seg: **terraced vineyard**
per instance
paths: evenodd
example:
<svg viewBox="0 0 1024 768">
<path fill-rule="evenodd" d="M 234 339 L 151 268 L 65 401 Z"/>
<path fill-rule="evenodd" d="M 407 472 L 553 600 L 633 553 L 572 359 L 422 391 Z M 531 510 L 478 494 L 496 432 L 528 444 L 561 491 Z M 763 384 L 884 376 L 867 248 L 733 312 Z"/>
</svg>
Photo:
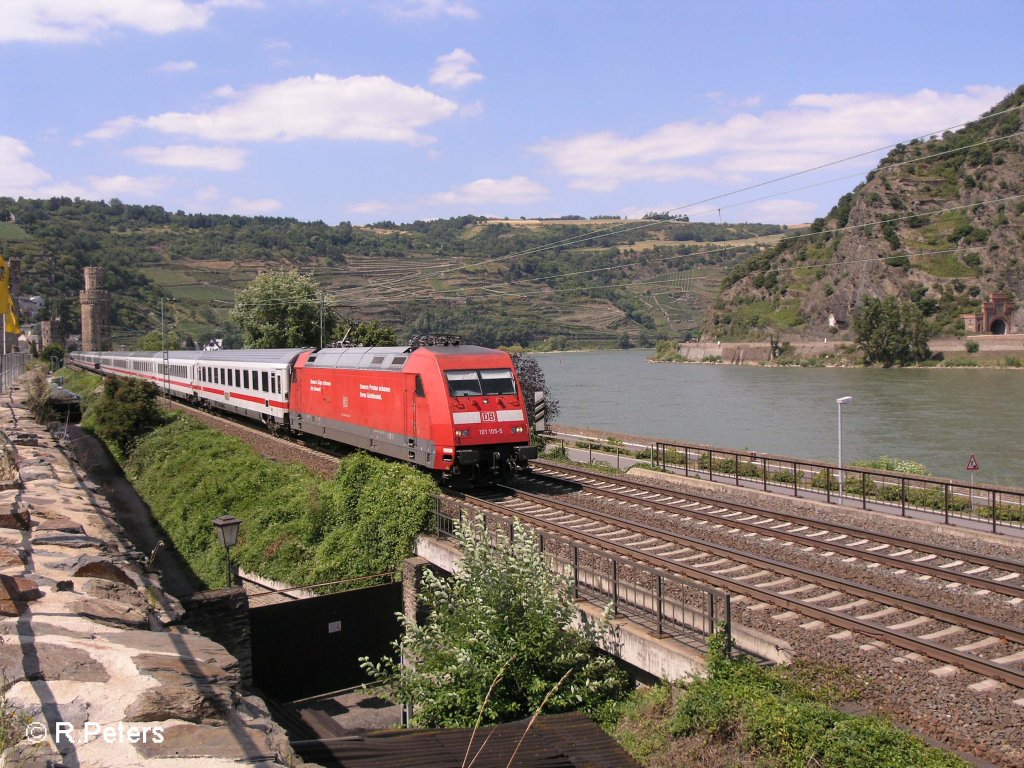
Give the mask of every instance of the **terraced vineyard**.
<svg viewBox="0 0 1024 768">
<path fill-rule="evenodd" d="M 0 203 L 17 217 L 17 227 L 0 240 L 6 254 L 22 257 L 22 292 L 48 298 L 47 315 L 64 317 L 70 334 L 78 328 L 77 294 L 85 265 L 103 265 L 113 300 L 114 337 L 120 345 L 161 327 L 160 299 L 165 298 L 164 328 L 201 341 L 217 335 L 237 344 L 227 319 L 235 293 L 264 270 L 296 269 L 314 276 L 342 316 L 357 321 L 379 320 L 402 336 L 426 333 L 453 333 L 479 344 L 558 348 L 652 344 L 658 338 L 679 338 L 700 328 L 726 274 L 735 264 L 762 252 L 781 236 L 784 228 L 775 225 L 694 223 L 671 219 L 623 219 L 497 220 L 473 216 L 397 225 L 387 221 L 365 227 L 271 218 L 172 213 L 156 207 L 55 198 L 47 201 L 1 199 Z"/>
</svg>

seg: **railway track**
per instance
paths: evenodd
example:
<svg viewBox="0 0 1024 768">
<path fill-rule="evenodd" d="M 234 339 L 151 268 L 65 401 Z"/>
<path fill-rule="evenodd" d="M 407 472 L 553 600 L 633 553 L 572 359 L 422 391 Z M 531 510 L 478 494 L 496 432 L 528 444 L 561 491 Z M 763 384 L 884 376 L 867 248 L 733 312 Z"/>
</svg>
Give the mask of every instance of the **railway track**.
<svg viewBox="0 0 1024 768">
<path fill-rule="evenodd" d="M 942 741 L 1007 766 L 1024 764 L 1020 727 L 1024 696 L 1022 644 L 1005 636 L 1021 631 L 1019 585 L 1020 562 L 906 539 L 899 535 L 902 525 L 878 524 L 893 536 L 860 530 L 857 515 L 842 515 L 851 526 L 738 505 L 631 480 L 537 461 L 533 474 L 562 500 L 585 496 L 617 518 L 635 516 L 651 527 L 689 529 L 742 548 L 741 541 L 794 555 L 800 566 L 844 566 L 847 578 L 854 568 L 889 585 L 897 606 L 846 593 L 838 587 L 773 572 L 764 564 L 754 566 L 715 554 L 692 559 L 685 545 L 623 528 L 622 521 L 591 520 L 582 531 L 569 525 L 573 512 L 551 509 L 531 516 L 529 499 L 472 500 L 473 504 L 494 504 L 504 517 L 530 517 L 529 523 L 562 535 L 557 538 L 583 540 L 592 551 L 619 553 L 619 562 L 637 562 L 633 578 L 653 578 L 659 602 L 664 579 L 667 600 L 676 599 L 676 618 L 704 607 L 670 594 L 668 573 L 730 592 L 735 621 L 790 642 L 800 657 L 852 672 L 870 682 L 862 703 Z M 202 412 L 200 417 L 241 438 L 269 459 L 301 462 L 325 476 L 336 472 L 336 459 L 314 448 L 268 435 L 265 431 Z M 918 594 L 947 596 L 952 605 L 936 606 L 948 620 L 900 607 L 901 590 L 917 587 Z M 986 629 L 976 607 L 989 606 L 1006 621 Z M 981 622 L 971 630 L 957 623 L 959 615 Z M 676 624 L 668 633 L 688 640 Z M 1006 548 L 979 545 L 997 555 Z M 942 575 L 920 571 L 921 565 L 937 569 Z M 661 629 L 657 622 L 643 621 L 653 632 Z M 651 505 L 667 504 L 665 511 Z M 615 499 L 608 491 L 625 495 Z"/>
<path fill-rule="evenodd" d="M 870 638 L 871 642 L 895 646 L 947 666 L 967 670 L 985 678 L 1024 689 L 1024 631 L 1020 627 L 969 614 L 883 590 L 698 539 L 555 498 L 504 487 L 499 499 L 493 490 L 466 495 L 470 504 L 492 512 L 522 519 L 534 528 L 581 542 L 691 580 L 696 580 L 762 604 L 830 625 L 850 634 Z M 971 632 L 975 639 L 965 644 L 953 638 Z M 906 631 L 932 624 L 922 635 Z"/>
<path fill-rule="evenodd" d="M 686 518 L 803 546 L 857 560 L 915 574 L 924 578 L 941 580 L 953 585 L 964 585 L 978 590 L 978 594 L 992 593 L 1006 596 L 1013 605 L 1024 603 L 1024 562 L 990 556 L 920 540 L 914 540 L 794 514 L 730 503 L 693 493 L 673 491 L 625 478 L 615 478 L 578 468 L 571 468 L 548 462 L 534 462 L 535 473 L 553 482 L 569 485 L 595 497 L 660 513 L 675 519 Z"/>
</svg>

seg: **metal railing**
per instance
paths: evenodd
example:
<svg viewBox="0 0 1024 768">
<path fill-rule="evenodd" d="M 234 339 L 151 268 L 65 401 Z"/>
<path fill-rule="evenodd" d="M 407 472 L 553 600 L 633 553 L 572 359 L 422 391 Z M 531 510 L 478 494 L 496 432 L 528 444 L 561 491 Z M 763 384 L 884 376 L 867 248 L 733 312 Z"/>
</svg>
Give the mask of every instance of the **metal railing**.
<svg viewBox="0 0 1024 768">
<path fill-rule="evenodd" d="M 667 471 L 675 471 L 690 476 L 770 491 L 790 493 L 794 496 L 824 496 L 826 501 L 856 499 L 865 510 L 868 506 L 898 509 L 903 517 L 910 511 L 925 512 L 941 516 L 947 525 L 954 518 L 990 523 L 993 532 L 997 532 L 999 525 L 1018 528 L 1024 527 L 1024 490 L 985 484 L 970 484 L 946 478 L 916 475 L 855 466 L 845 466 L 762 453 L 724 449 L 697 444 L 656 442 L 652 463 Z"/>
<path fill-rule="evenodd" d="M 772 454 L 722 448 L 696 443 L 657 441 L 645 444 L 553 431 L 548 439 L 559 443 L 564 452 L 570 449 L 587 451 L 587 462 L 611 465 L 614 456 L 614 467 L 621 470 L 636 462 L 649 463 L 664 470 L 698 478 L 800 497 L 822 498 L 827 502 L 855 500 L 863 508 L 898 510 L 903 517 L 909 512 L 920 512 L 941 517 L 945 525 L 956 519 L 979 522 L 998 534 L 1000 527 L 1024 529 L 1024 489 L 925 476 L 847 465 L 841 468 L 835 464 Z"/>
<path fill-rule="evenodd" d="M 31 358 L 30 353 L 9 353 L 0 355 L 0 392 L 8 392 L 18 378 L 26 372 L 28 362 Z"/>
<path fill-rule="evenodd" d="M 609 609 L 612 617 L 625 616 L 646 627 L 655 637 L 672 637 L 689 644 L 701 645 L 706 638 L 719 631 L 725 635 L 727 653 L 732 652 L 731 601 L 728 593 L 575 541 L 569 537 L 534 530 L 540 550 L 552 571 L 563 577 L 571 588 L 573 597 Z M 499 535 L 511 540 L 514 535 L 513 518 L 509 515 L 473 510 L 472 517 L 481 520 L 494 545 Z M 460 504 L 455 512 L 442 504 L 439 497 L 436 512 L 435 532 L 442 537 L 454 537 L 456 522 L 466 517 L 467 511 Z"/>
</svg>

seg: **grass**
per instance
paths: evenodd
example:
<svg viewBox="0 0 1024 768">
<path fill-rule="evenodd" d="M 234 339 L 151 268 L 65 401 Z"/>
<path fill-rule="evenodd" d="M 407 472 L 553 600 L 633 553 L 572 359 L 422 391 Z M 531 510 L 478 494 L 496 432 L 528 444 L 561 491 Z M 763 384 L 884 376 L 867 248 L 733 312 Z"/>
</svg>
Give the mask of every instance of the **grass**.
<svg viewBox="0 0 1024 768">
<path fill-rule="evenodd" d="M 178 551 L 208 587 L 224 585 L 223 552 L 212 533 L 212 519 L 226 513 L 244 520 L 239 543 L 233 554 L 240 566 L 262 576 L 296 585 L 324 582 L 394 570 L 411 550 L 412 541 L 429 519 L 437 489 L 429 476 L 410 467 L 359 453 L 346 457 L 336 477 L 325 481 L 298 464 L 284 464 L 265 459 L 244 443 L 205 426 L 189 416 L 168 413 L 168 422 L 140 439 L 125 463 L 125 471 Z M 66 387 L 82 395 L 93 392 L 101 378 L 96 375 L 64 369 Z"/>
<path fill-rule="evenodd" d="M 0 242 L 22 242 L 29 241 L 33 238 L 27 233 L 15 224 L 11 222 L 0 222 Z"/>
<path fill-rule="evenodd" d="M 967 764 L 956 756 L 927 746 L 923 741 L 881 718 L 849 715 L 836 708 L 838 703 L 856 699 L 861 692 L 853 676 L 840 669 L 811 664 L 765 669 L 746 659 L 730 661 L 718 656 L 713 642 L 709 654 L 709 676 L 680 687 L 658 686 L 637 691 L 618 710 L 619 717 L 611 731 L 623 747 L 643 765 L 656 768 L 680 765 L 700 765 L 706 768 L 809 768 L 967 768 Z"/>
<path fill-rule="evenodd" d="M 265 577 L 297 585 L 323 582 L 394 570 L 410 552 L 413 539 L 422 530 L 432 509 L 436 486 L 428 476 L 409 467 L 362 454 L 345 457 L 337 477 L 323 482 L 302 466 L 268 461 L 237 439 L 215 431 L 186 416 L 179 416 L 141 440 L 126 462 L 126 472 L 186 561 L 206 584 L 213 587 L 223 585 L 223 553 L 212 534 L 212 519 L 227 513 L 244 520 L 235 560 L 244 568 Z"/>
</svg>

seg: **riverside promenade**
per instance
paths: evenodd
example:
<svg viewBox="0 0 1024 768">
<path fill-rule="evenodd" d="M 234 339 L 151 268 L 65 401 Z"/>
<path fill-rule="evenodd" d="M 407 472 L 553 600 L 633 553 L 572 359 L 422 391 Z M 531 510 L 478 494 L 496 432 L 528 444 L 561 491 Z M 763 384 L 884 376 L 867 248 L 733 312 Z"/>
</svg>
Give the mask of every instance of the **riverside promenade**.
<svg viewBox="0 0 1024 768">
<path fill-rule="evenodd" d="M 21 768 L 149 767 L 214 768 L 252 764 L 267 766 L 301 766 L 283 731 L 271 719 L 264 701 L 242 689 L 239 661 L 221 645 L 184 626 L 182 603 L 165 592 L 158 577 L 148 569 L 148 555 L 133 549 L 107 498 L 73 458 L 66 444 L 33 420 L 22 401 L 23 391 L 17 385 L 0 399 L 0 666 L 6 688 L 0 718 L 11 724 L 11 736 L 0 763 Z"/>
</svg>

